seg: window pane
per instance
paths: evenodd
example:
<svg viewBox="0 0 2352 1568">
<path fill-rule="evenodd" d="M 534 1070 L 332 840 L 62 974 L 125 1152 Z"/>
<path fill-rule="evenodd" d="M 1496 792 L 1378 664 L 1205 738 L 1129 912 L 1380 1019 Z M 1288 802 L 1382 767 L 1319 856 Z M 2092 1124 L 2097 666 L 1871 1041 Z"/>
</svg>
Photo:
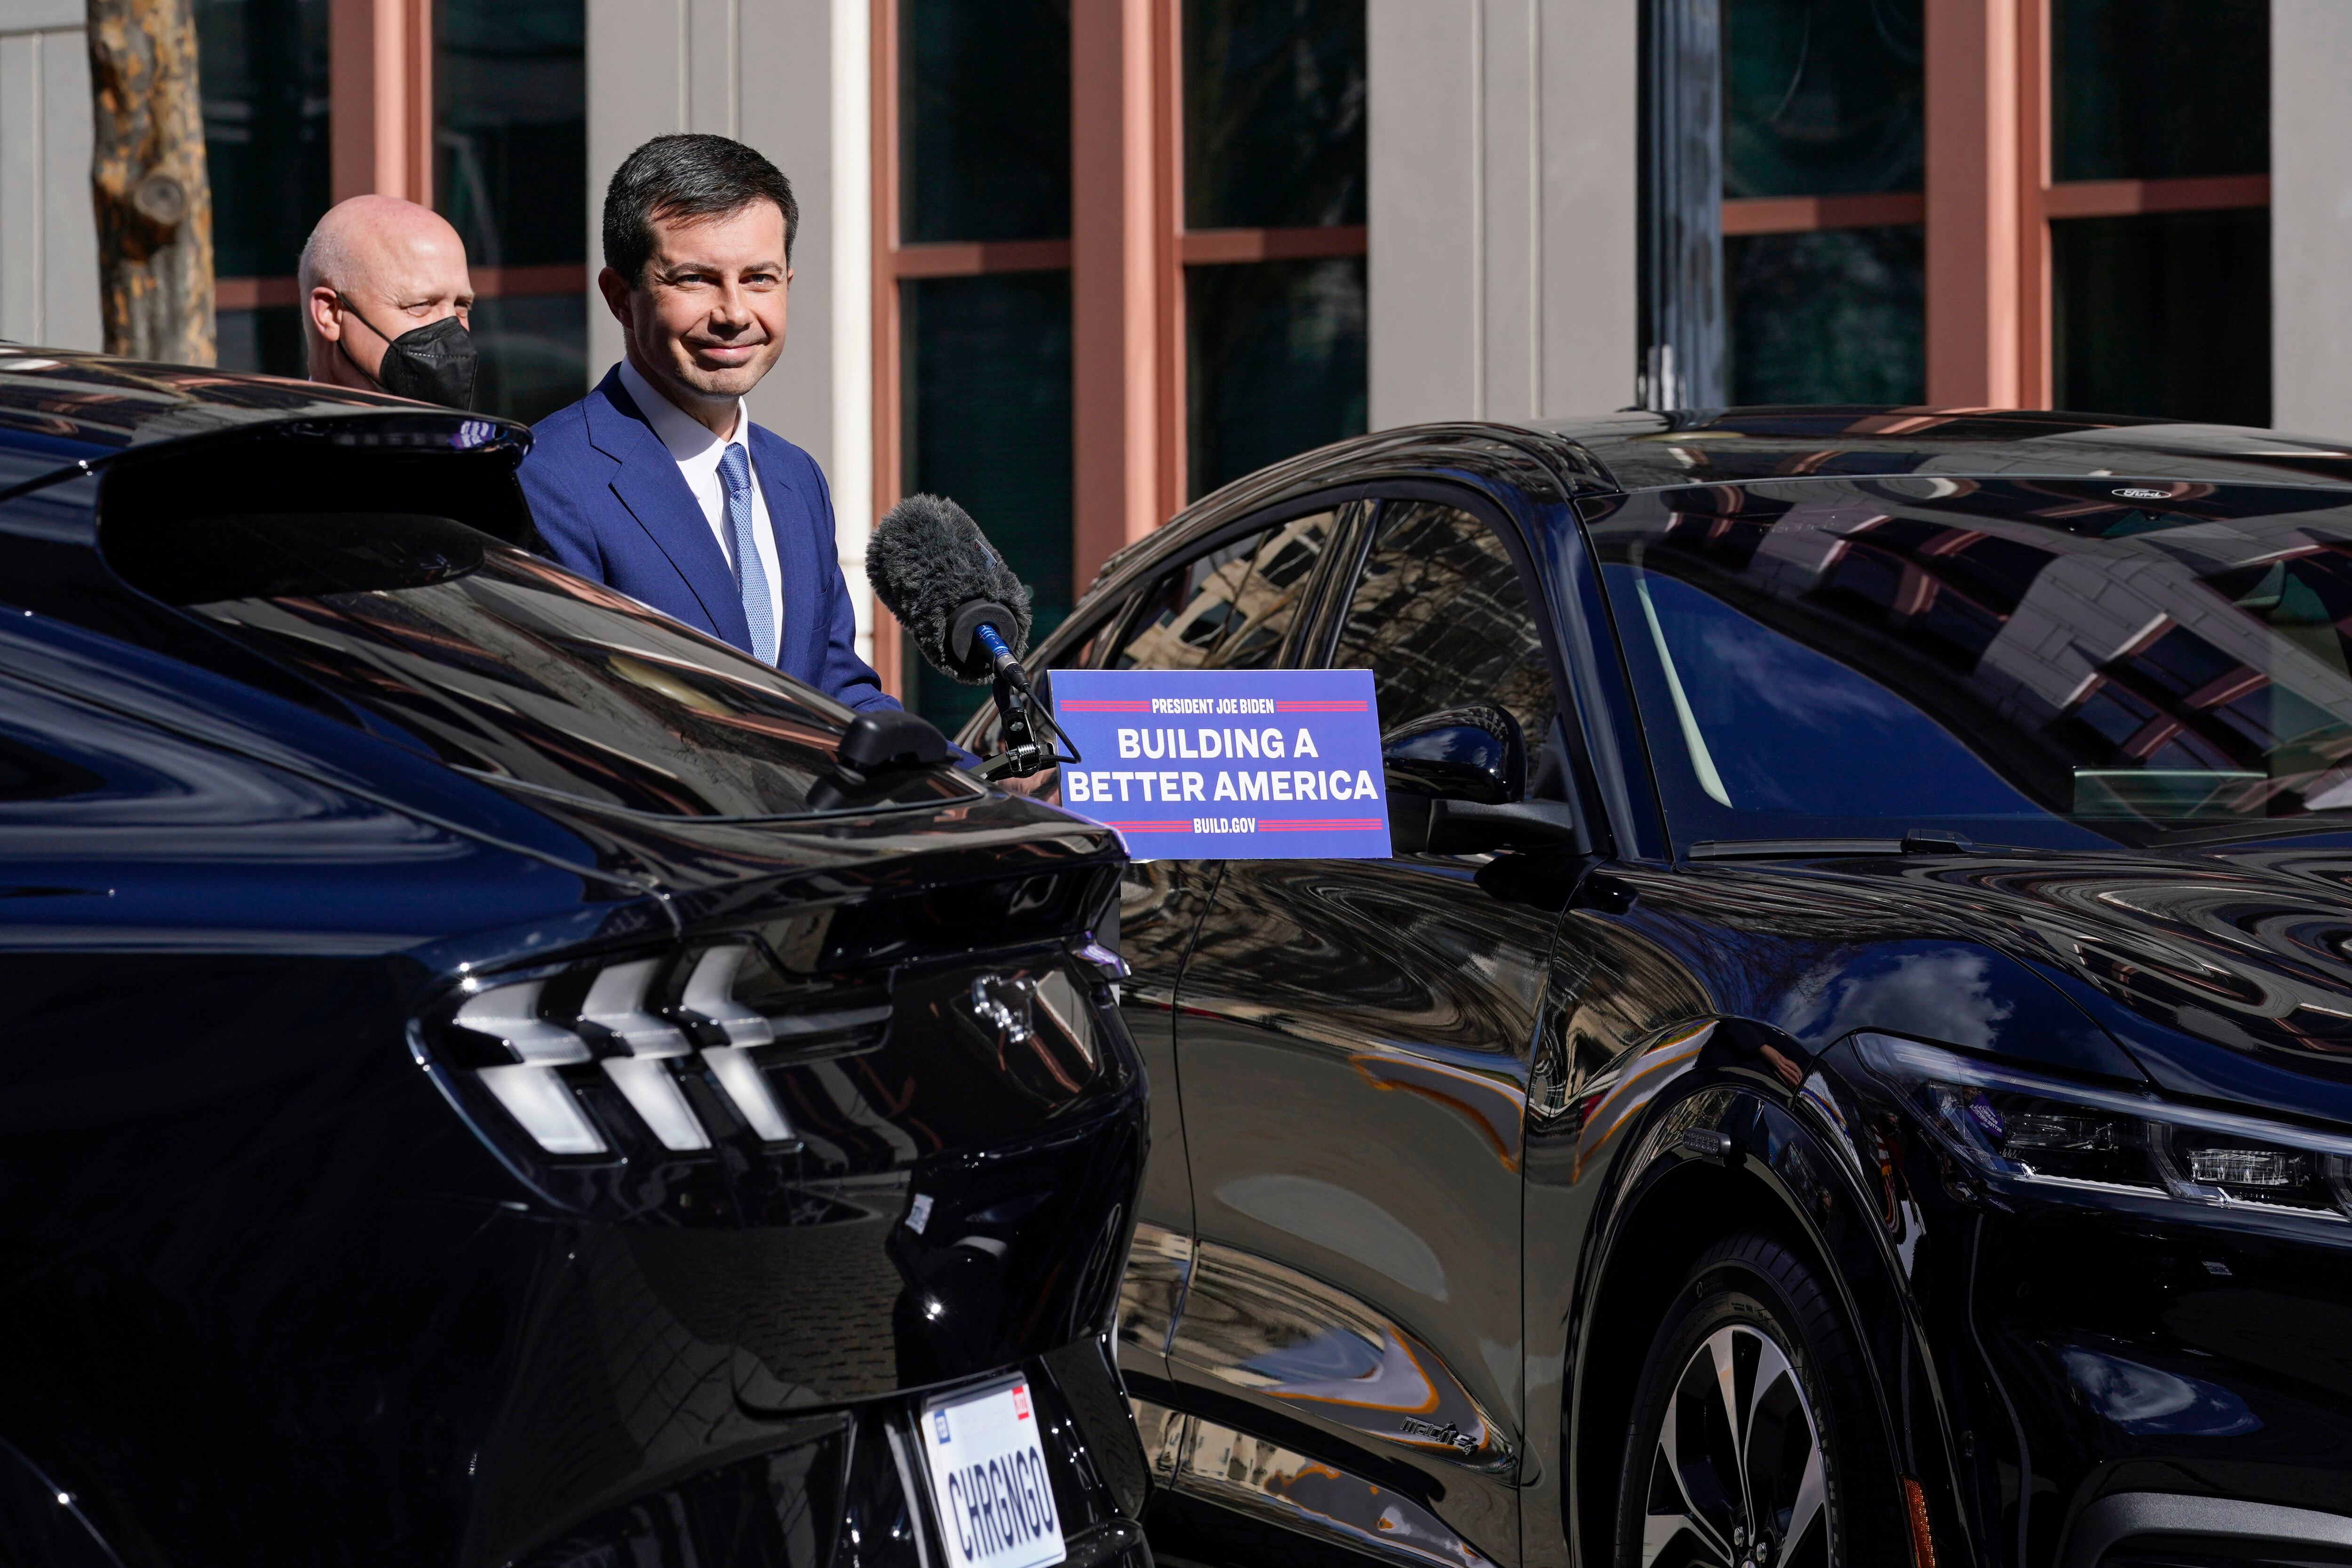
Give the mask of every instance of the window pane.
<svg viewBox="0 0 2352 1568">
<path fill-rule="evenodd" d="M 2051 22 L 2053 177 L 2061 181 L 2265 173 L 2268 169 L 2268 0 L 2056 0 Z"/>
<path fill-rule="evenodd" d="M 1187 301 L 1190 494 L 1195 498 L 1279 459 L 1365 431 L 1367 419 L 1365 261 L 1358 257 L 1316 261 L 1198 266 L 1187 269 Z"/>
<path fill-rule="evenodd" d="M 585 262 L 587 241 L 584 94 L 584 12 L 583 0 L 442 0 L 438 12 L 436 92 L 437 205 L 461 234 L 478 288 L 483 269 Z M 482 367 L 475 401 L 481 410 L 532 421 L 577 398 L 585 385 L 586 314 L 582 294 L 483 298 L 470 319 Z"/>
<path fill-rule="evenodd" d="M 1380 724 L 1385 731 L 1415 719 L 1478 702 L 1502 707 L 1517 719 L 1531 750 L 1545 743 L 1557 707 L 1549 666 L 1520 578 L 1500 540 L 1482 520 L 1458 509 L 1433 502 L 1389 502 L 1381 508 L 1374 541 L 1350 599 L 1331 668 L 1370 668 L 1374 675 Z"/>
<path fill-rule="evenodd" d="M 278 306 L 247 310 L 218 310 L 215 317 L 217 363 L 223 369 L 301 378 L 307 374 L 307 350 L 303 340 L 300 310 L 296 306 Z"/>
<path fill-rule="evenodd" d="M 1731 237 L 1725 241 L 1728 377 L 1734 404 L 1916 403 L 1924 397 L 1923 231 L 1917 225 Z"/>
<path fill-rule="evenodd" d="M 949 496 L 966 507 L 1034 595 L 1036 638 L 1059 622 L 1072 605 L 1072 489 L 1070 302 L 1067 273 L 1045 271 L 902 282 L 904 489 Z M 963 686 L 915 660 L 910 706 L 950 732 L 987 697 L 986 688 Z"/>
<path fill-rule="evenodd" d="M 1362 224 L 1365 220 L 1365 0 L 1188 0 L 1184 6 L 1184 53 L 1186 224 L 1194 229 Z"/>
<path fill-rule="evenodd" d="M 901 228 L 905 242 L 1058 237 L 1070 234 L 1069 0 L 900 0 Z"/>
<path fill-rule="evenodd" d="M 1123 641 L 1110 668 L 1252 669 L 1276 666 L 1336 524 L 1337 512 L 1323 511 L 1244 536 L 1165 574 L 1150 591 L 1125 629 Z"/>
<path fill-rule="evenodd" d="M 479 409 L 531 423 L 578 399 L 588 384 L 585 359 L 586 297 L 575 293 L 539 297 L 510 297 L 478 300 L 471 314 L 471 329 L 480 364 L 475 405 Z"/>
<path fill-rule="evenodd" d="M 292 276 L 310 228 L 330 204 L 328 0 L 194 0 L 202 110 L 214 208 L 215 266 L 219 276 Z"/>
<path fill-rule="evenodd" d="M 435 104 L 439 157 L 436 174 L 438 205 L 464 238 L 470 266 L 494 268 L 583 261 L 587 226 L 584 97 L 584 18 L 583 0 L 442 0 L 439 10 Z"/>
<path fill-rule="evenodd" d="M 2254 210 L 2066 220 L 2052 223 L 2054 306 L 2053 338 L 2056 399 L 2062 408 L 2263 426 L 2270 422 L 2269 214 Z"/>
<path fill-rule="evenodd" d="M 1732 197 L 1917 190 L 1923 185 L 1923 96 L 1921 0 L 1724 0 L 1724 195 Z"/>
</svg>

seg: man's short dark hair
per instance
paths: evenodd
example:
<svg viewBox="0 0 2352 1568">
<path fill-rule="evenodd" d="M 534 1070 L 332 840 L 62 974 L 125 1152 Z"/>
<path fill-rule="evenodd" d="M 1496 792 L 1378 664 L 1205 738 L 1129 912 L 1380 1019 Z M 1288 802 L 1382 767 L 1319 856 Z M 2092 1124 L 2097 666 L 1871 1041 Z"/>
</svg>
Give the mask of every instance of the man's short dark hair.
<svg viewBox="0 0 2352 1568">
<path fill-rule="evenodd" d="M 675 133 L 655 137 L 635 149 L 614 173 L 607 189 L 602 218 L 602 245 L 604 263 L 636 288 L 653 253 L 655 219 L 710 218 L 731 215 L 761 200 L 774 202 L 783 216 L 787 266 L 797 228 L 799 210 L 788 178 L 755 149 L 732 139 L 709 133 Z"/>
</svg>

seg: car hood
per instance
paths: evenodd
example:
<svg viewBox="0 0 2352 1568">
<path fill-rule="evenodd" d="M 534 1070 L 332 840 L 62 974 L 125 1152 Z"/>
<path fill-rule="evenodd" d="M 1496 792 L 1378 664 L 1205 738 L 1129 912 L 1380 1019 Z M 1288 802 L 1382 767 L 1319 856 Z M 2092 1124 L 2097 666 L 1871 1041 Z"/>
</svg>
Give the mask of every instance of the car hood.
<svg viewBox="0 0 2352 1568">
<path fill-rule="evenodd" d="M 2042 976 L 2075 1007 L 2046 1014 L 2046 999 L 2017 1001 L 1979 967 L 1968 982 L 2011 1022 L 2048 1028 L 2080 1027 L 2063 1014 L 2079 1009 L 2163 1090 L 2352 1124 L 2352 834 L 2168 849 L 2073 853 L 2035 850 L 1842 858 L 1706 871 L 1716 918 L 1750 930 L 1846 939 L 1842 945 L 1990 951 Z"/>
</svg>

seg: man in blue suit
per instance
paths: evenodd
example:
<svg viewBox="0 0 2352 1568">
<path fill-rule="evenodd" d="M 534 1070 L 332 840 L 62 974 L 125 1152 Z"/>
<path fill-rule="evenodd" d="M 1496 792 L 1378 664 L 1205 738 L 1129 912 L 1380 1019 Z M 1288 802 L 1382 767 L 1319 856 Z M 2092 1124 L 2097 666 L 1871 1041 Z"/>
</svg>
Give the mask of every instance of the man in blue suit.
<svg viewBox="0 0 2352 1568">
<path fill-rule="evenodd" d="M 634 152 L 613 176 L 604 205 L 602 295 L 625 331 L 625 356 L 586 397 L 541 421 L 520 476 L 548 552 L 560 563 L 727 642 L 857 709 L 896 708 L 856 648 L 856 616 L 836 554 L 829 490 L 816 462 L 803 449 L 750 421 L 741 399 L 773 366 L 783 346 L 797 207 L 787 178 L 754 149 L 721 136 L 680 133 L 655 138 Z"/>
</svg>

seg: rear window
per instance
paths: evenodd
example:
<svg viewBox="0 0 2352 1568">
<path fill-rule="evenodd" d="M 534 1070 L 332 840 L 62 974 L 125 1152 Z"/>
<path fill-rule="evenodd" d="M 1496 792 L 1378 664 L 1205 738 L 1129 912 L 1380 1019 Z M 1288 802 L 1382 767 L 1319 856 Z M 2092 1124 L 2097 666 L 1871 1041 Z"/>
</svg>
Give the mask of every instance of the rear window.
<svg viewBox="0 0 2352 1568">
<path fill-rule="evenodd" d="M 107 562 L 131 585 L 196 616 L 372 717 L 373 727 L 453 767 L 502 784 L 636 812 L 690 817 L 773 817 L 971 797 L 978 787 L 943 769 L 909 775 L 883 790 L 843 797 L 832 763 L 850 710 L 768 667 L 451 517 L 419 511 L 220 511 L 185 516 L 166 506 L 116 506 L 109 493 L 99 537 Z"/>
</svg>

